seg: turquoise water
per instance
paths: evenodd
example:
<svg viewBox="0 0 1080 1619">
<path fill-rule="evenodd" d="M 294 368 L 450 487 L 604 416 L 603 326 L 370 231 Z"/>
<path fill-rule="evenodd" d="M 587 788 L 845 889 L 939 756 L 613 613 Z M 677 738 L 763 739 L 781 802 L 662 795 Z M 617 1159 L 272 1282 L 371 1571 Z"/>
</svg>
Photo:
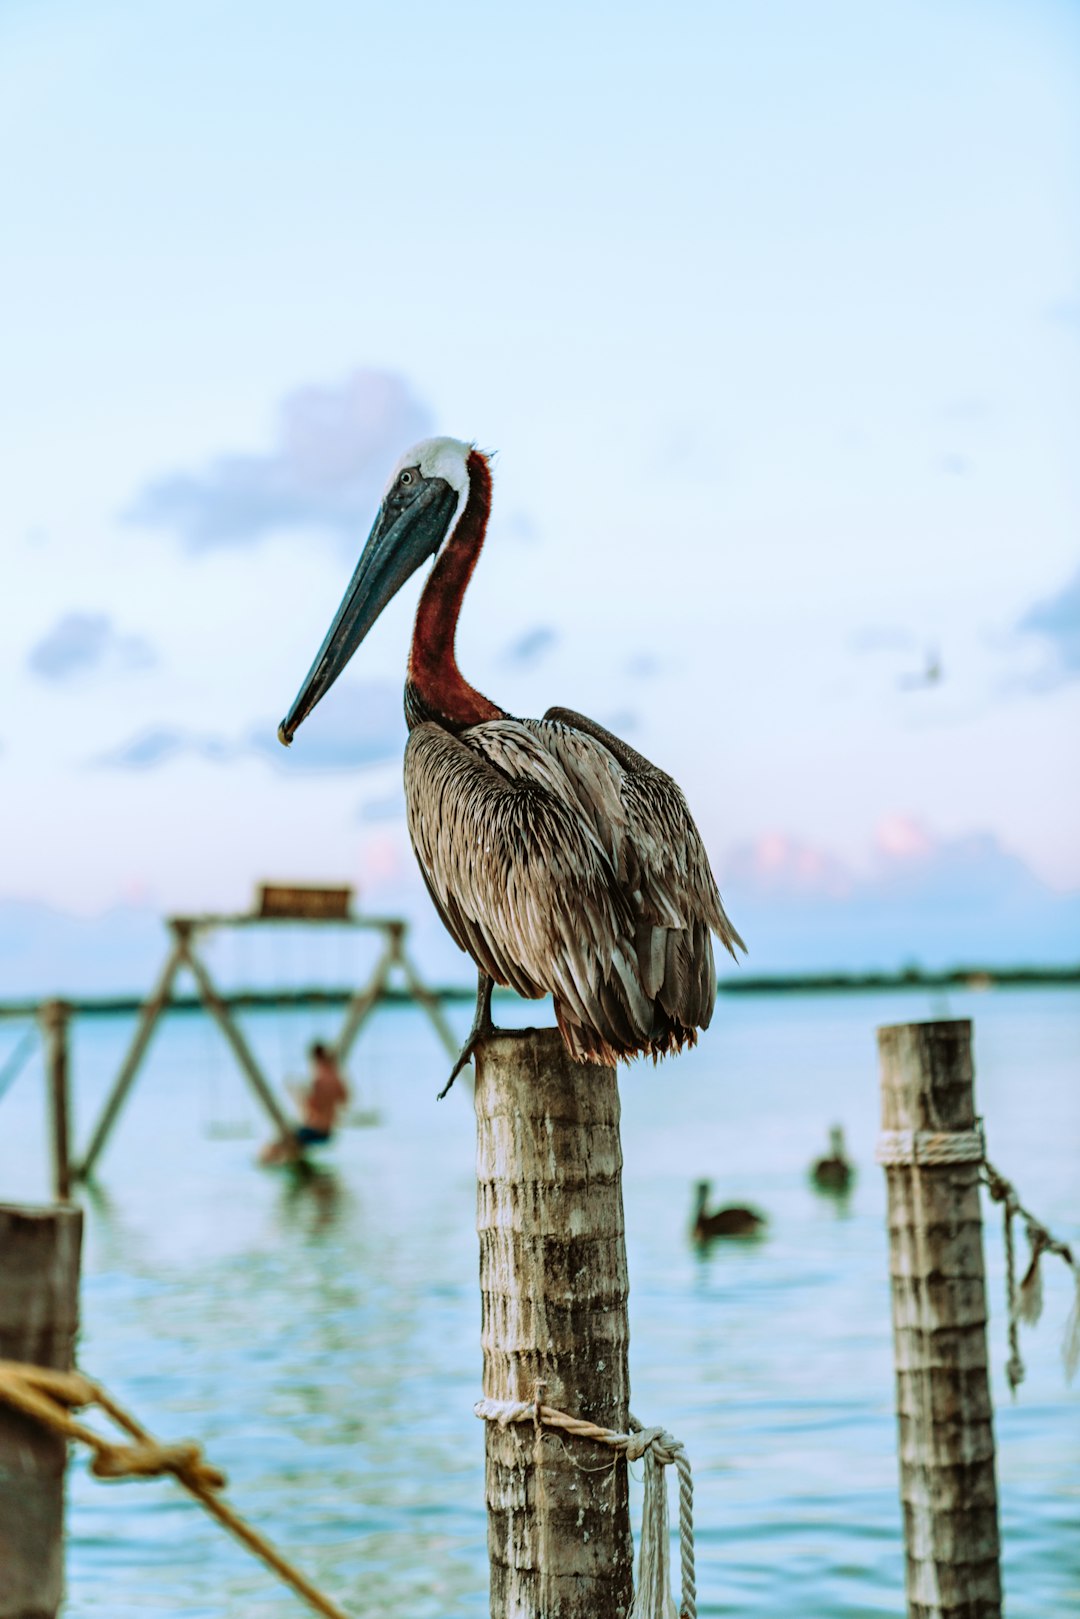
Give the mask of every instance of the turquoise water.
<svg viewBox="0 0 1080 1619">
<path fill-rule="evenodd" d="M 165 1023 L 100 1167 L 101 1190 L 88 1196 L 81 1361 L 164 1438 L 199 1437 L 230 1479 L 230 1498 L 353 1615 L 443 1619 L 487 1614 L 482 1431 L 472 1412 L 480 1370 L 471 1105 L 464 1087 L 435 1104 L 447 1061 L 420 1013 L 383 1010 L 360 1039 L 351 1068 L 363 1102 L 381 1109 L 381 1126 L 344 1132 L 309 1183 L 251 1166 L 263 1126 L 214 1030 L 196 1015 Z M 897 1496 L 883 1178 L 871 1159 L 879 1119 L 874 1024 L 939 1015 L 975 1018 L 978 1104 L 987 1121 L 990 1156 L 1062 1237 L 1080 1240 L 1080 994 L 1024 990 L 981 994 L 725 998 L 702 1048 L 673 1064 L 625 1070 L 622 1083 L 634 1411 L 683 1438 L 695 1469 L 699 1613 L 833 1619 L 903 1614 L 903 1564 Z M 304 1611 L 294 1597 L 168 1482 L 105 1485 L 90 1479 L 80 1458 L 71 1472 L 68 1616 L 284 1619 Z M 1015 1404 L 1005 1390 L 1002 1254 L 995 1209 L 986 1234 L 1007 1607 L 1023 1619 L 1057 1619 L 1080 1608 L 1080 1388 L 1065 1389 L 1058 1353 L 1071 1295 L 1063 1266 L 1047 1264 L 1045 1320 L 1024 1336 L 1029 1375 Z M 0 1198 L 42 1200 L 47 1187 L 40 1068 L 28 1070 L 0 1105 Z M 685 1240 L 692 1181 L 706 1175 L 722 1200 L 753 1201 L 769 1213 L 768 1240 L 697 1255 Z M 132 1029 L 119 1018 L 78 1024 L 73 1053 L 76 1129 L 83 1141 Z M 300 1073 L 303 1045 L 335 1020 L 299 1014 L 247 1016 L 244 1027 L 276 1078 Z M 844 1123 L 859 1179 L 843 1209 L 812 1192 L 805 1171 L 833 1120 Z M 500 1021 L 526 1021 L 533 1008 L 500 1005 Z M 450 1008 L 464 1032 L 470 1009 Z"/>
</svg>

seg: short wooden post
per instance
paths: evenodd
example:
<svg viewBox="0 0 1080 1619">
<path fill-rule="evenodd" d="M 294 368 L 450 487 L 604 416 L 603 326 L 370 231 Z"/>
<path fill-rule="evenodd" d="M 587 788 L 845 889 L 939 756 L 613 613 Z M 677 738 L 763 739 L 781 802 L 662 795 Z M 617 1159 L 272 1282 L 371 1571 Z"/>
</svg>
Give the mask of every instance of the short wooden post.
<svg viewBox="0 0 1080 1619">
<path fill-rule="evenodd" d="M 63 1597 L 65 1443 L 24 1417 L 0 1405 L 0 1619 L 55 1619 Z M 35 1209 L 0 1206 L 0 1358 L 30 1362 L 58 1370 L 71 1371 L 78 1317 L 78 1292 L 82 1213 L 74 1207 Z"/>
<path fill-rule="evenodd" d="M 555 1029 L 497 1033 L 481 1044 L 476 1057 L 477 1169 L 484 1396 L 496 1400 L 533 1400 L 541 1385 L 543 1402 L 606 1427 L 626 1431 L 629 1407 L 627 1281 L 621 1185 L 620 1109 L 615 1070 L 571 1062 Z M 632 1598 L 632 1553 L 625 1460 L 595 1442 L 486 1423 L 486 1480 L 492 1619 L 616 1619 L 627 1614 Z"/>
<path fill-rule="evenodd" d="M 1000 1619 L 1002 1603 L 992 1409 L 987 1366 L 985 1281 L 977 1162 L 908 1164 L 886 1164 L 902 1505 L 905 1531 L 907 1612 L 910 1619 Z M 970 1021 L 948 1021 L 878 1029 L 884 1131 L 947 1133 L 969 1132 L 976 1126 Z"/>
<path fill-rule="evenodd" d="M 71 1008 L 62 1000 L 52 1000 L 41 1004 L 39 1015 L 44 1039 L 45 1061 L 49 1098 L 53 1155 L 53 1182 L 55 1199 L 61 1202 L 69 1202 L 71 1182 L 68 1076 L 68 1026 Z"/>
</svg>

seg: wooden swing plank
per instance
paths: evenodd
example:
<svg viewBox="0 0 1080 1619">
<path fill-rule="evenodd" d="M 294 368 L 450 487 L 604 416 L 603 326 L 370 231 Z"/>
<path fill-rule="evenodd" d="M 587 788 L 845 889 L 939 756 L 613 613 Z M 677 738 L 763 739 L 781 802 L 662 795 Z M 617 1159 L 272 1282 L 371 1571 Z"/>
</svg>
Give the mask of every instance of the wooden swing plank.
<svg viewBox="0 0 1080 1619">
<path fill-rule="evenodd" d="M 319 887 L 262 883 L 258 890 L 257 913 L 259 919 L 298 920 L 350 920 L 353 889 L 349 886 Z"/>
</svg>

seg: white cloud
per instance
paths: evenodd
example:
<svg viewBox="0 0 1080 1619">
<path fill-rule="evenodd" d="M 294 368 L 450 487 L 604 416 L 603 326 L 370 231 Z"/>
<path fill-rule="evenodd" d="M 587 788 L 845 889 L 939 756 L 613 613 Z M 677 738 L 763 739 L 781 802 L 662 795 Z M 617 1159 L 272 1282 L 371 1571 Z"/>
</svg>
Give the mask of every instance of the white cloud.
<svg viewBox="0 0 1080 1619">
<path fill-rule="evenodd" d="M 1054 668 L 1040 680 L 1043 685 L 1080 676 L 1080 569 L 1071 580 L 1054 596 L 1035 604 L 1021 619 L 1018 627 L 1021 632 L 1041 637 L 1050 648 L 1054 661 Z"/>
<path fill-rule="evenodd" d="M 558 643 L 560 638 L 556 630 L 546 625 L 539 625 L 521 634 L 503 650 L 502 659 L 504 663 L 522 668 L 530 668 L 540 663 Z"/>
<path fill-rule="evenodd" d="M 286 751 L 277 739 L 276 722 L 267 718 L 234 737 L 198 732 L 171 725 L 153 726 L 104 751 L 92 761 L 96 766 L 117 770 L 152 771 L 184 756 L 224 765 L 252 757 L 260 757 L 286 774 L 351 771 L 385 762 L 403 752 L 406 735 L 401 688 L 388 682 L 343 681 L 334 701 L 317 708 L 300 729 L 291 748 Z"/>
<path fill-rule="evenodd" d="M 389 472 L 402 450 L 431 430 L 429 412 L 412 394 L 402 378 L 392 373 L 361 368 L 337 384 L 314 385 L 293 390 L 281 403 L 275 445 L 264 454 L 223 454 L 200 471 L 167 473 L 145 486 L 126 515 L 130 522 L 175 530 L 193 551 L 252 543 L 279 529 L 312 525 L 345 535 L 355 544 L 372 515 Z"/>
<path fill-rule="evenodd" d="M 154 649 L 141 637 L 116 631 L 108 614 L 102 613 L 71 612 L 59 618 L 52 627 L 30 650 L 27 659 L 28 669 L 39 678 L 54 682 L 64 682 L 102 670 L 128 672 L 153 666 L 157 660 Z"/>
<path fill-rule="evenodd" d="M 964 964 L 1063 963 L 1075 961 L 1080 930 L 1080 895 L 1055 893 L 989 832 L 942 839 L 913 817 L 893 813 L 879 821 L 870 862 L 862 870 L 788 834 L 773 832 L 737 849 L 723 866 L 721 884 L 728 909 L 749 947 L 749 971 L 894 970 L 911 962 L 938 969 Z"/>
</svg>

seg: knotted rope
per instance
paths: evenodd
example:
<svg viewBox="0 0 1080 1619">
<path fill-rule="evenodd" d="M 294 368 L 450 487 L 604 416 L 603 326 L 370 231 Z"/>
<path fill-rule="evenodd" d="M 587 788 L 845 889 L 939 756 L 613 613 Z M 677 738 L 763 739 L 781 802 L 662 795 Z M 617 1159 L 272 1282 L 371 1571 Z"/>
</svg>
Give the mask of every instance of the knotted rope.
<svg viewBox="0 0 1080 1619">
<path fill-rule="evenodd" d="M 644 1500 L 636 1592 L 628 1619 L 697 1619 L 693 1521 L 693 1489 L 691 1468 L 682 1443 L 660 1427 L 645 1428 L 631 1415 L 629 1419 L 630 1432 L 621 1433 L 570 1415 L 538 1401 L 495 1400 L 484 1397 L 473 1405 L 476 1416 L 504 1427 L 523 1422 L 597 1441 L 626 1456 L 628 1462 L 644 1458 Z M 681 1575 L 681 1603 L 677 1610 L 670 1593 L 670 1555 L 667 1494 L 664 1468 L 674 1465 L 679 1481 L 679 1532 Z"/>
<path fill-rule="evenodd" d="M 1003 1228 L 1006 1262 L 1009 1351 L 1006 1372 L 1011 1392 L 1015 1393 L 1026 1372 L 1019 1350 L 1019 1322 L 1035 1324 L 1042 1314 L 1043 1292 L 1040 1262 L 1044 1252 L 1059 1256 L 1073 1272 L 1076 1294 L 1066 1325 L 1062 1348 L 1062 1356 L 1066 1380 L 1071 1381 L 1080 1363 L 1080 1264 L 1069 1246 L 1058 1239 L 1022 1205 L 1013 1184 L 985 1160 L 979 1175 L 992 1200 L 1003 1205 Z M 1029 1261 L 1022 1279 L 1016 1283 L 1013 1221 L 1018 1216 L 1024 1220 L 1029 1247 Z"/>
<path fill-rule="evenodd" d="M 1045 1252 L 1059 1256 L 1073 1272 L 1077 1293 L 1066 1324 L 1062 1352 L 1066 1381 L 1071 1381 L 1080 1363 L 1080 1264 L 1069 1246 L 1059 1240 L 1022 1205 L 1014 1187 L 986 1158 L 983 1123 L 980 1118 L 970 1130 L 947 1132 L 883 1130 L 879 1136 L 875 1154 L 876 1161 L 886 1167 L 940 1167 L 955 1164 L 978 1164 L 979 1178 L 993 1200 L 1003 1205 L 1003 1230 L 1006 1266 L 1007 1327 L 1009 1352 L 1005 1369 L 1010 1391 L 1014 1394 L 1027 1373 L 1019 1349 L 1019 1322 L 1035 1324 L 1042 1314 L 1043 1294 L 1040 1260 Z M 1029 1260 L 1024 1276 L 1017 1284 L 1013 1221 L 1022 1217 L 1030 1247 Z"/>
<path fill-rule="evenodd" d="M 0 1361 L 0 1402 L 35 1421 L 61 1439 L 84 1443 L 94 1452 L 91 1473 L 102 1479 L 171 1475 L 223 1525 L 326 1619 L 349 1619 L 345 1612 L 321 1593 L 218 1494 L 226 1483 L 225 1475 L 205 1460 L 201 1446 L 191 1440 L 169 1444 L 159 1442 L 96 1383 L 79 1372 L 65 1373 L 25 1363 Z M 71 1416 L 72 1409 L 97 1405 L 135 1442 L 130 1444 L 111 1441 Z"/>
</svg>

